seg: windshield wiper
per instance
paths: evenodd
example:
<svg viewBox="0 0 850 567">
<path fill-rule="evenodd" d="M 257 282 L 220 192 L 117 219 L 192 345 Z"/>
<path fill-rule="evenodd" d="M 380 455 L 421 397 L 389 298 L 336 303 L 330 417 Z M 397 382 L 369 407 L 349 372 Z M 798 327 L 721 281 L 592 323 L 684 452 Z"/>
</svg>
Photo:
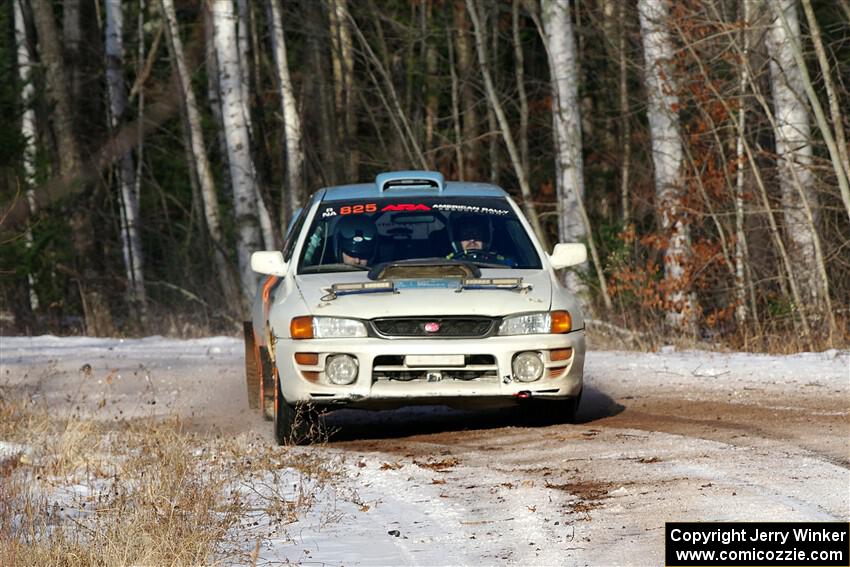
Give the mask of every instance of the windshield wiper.
<svg viewBox="0 0 850 567">
<path fill-rule="evenodd" d="M 471 264 L 478 267 L 492 268 L 505 269 L 510 269 L 510 266 L 500 263 L 492 263 L 476 261 L 464 260 L 460 260 L 466 263 Z"/>
</svg>

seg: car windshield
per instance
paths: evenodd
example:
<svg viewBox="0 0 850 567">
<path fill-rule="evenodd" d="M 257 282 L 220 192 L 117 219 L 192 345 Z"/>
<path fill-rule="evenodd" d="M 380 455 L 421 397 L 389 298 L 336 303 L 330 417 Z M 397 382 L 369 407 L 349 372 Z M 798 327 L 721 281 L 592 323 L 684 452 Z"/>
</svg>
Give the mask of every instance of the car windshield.
<svg viewBox="0 0 850 567">
<path fill-rule="evenodd" d="M 439 259 L 470 263 L 482 268 L 541 269 L 541 262 L 531 240 L 507 200 L 503 198 L 443 197 L 394 197 L 390 198 L 343 201 L 326 201 L 321 204 L 310 228 L 300 257 L 299 273 L 315 273 L 366 270 L 379 264 L 401 261 L 430 260 Z"/>
</svg>

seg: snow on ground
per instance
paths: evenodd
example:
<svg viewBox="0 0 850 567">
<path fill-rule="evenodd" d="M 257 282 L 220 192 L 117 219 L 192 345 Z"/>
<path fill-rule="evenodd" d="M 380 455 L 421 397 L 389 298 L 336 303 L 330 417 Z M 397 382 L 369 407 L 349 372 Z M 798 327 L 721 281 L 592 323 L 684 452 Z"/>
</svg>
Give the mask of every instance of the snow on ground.
<svg viewBox="0 0 850 567">
<path fill-rule="evenodd" d="M 256 517 L 261 561 L 325 565 L 636 564 L 662 563 L 664 521 L 791 520 L 820 521 L 850 518 L 850 353 L 836 350 L 786 356 L 665 350 L 655 353 L 592 351 L 586 358 L 586 392 L 578 423 L 524 428 L 510 412 L 461 412 L 443 408 L 410 408 L 377 414 L 345 410 L 329 416 L 328 423 L 341 431 L 323 445 L 289 450 L 314 452 L 338 464 L 345 473 L 342 482 L 316 487 L 314 505 L 294 523 L 280 526 Z M 105 419 L 179 414 L 200 431 L 259 434 L 272 444 L 271 425 L 246 408 L 241 341 L 225 337 L 180 341 L 157 337 L 135 340 L 43 337 L 0 337 L 0 390 L 18 390 L 67 412 L 84 412 Z M 0 451 L 21 451 L 0 440 Z"/>
</svg>

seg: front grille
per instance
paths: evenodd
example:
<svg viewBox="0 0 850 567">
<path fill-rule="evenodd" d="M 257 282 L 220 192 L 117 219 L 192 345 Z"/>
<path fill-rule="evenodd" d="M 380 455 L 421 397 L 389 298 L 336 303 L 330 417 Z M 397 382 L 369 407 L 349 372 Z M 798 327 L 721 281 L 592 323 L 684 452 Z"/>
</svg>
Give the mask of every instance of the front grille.
<svg viewBox="0 0 850 567">
<path fill-rule="evenodd" d="M 386 318 L 373 320 L 372 324 L 377 334 L 386 337 L 423 337 L 446 338 L 478 338 L 488 336 L 493 330 L 496 320 L 488 317 L 441 317 L 437 318 L 417 317 L 415 318 Z M 432 327 L 439 326 L 438 330 L 431 331 L 425 330 L 430 323 Z"/>
<path fill-rule="evenodd" d="M 375 357 L 373 364 L 373 381 L 441 381 L 445 380 L 480 381 L 498 381 L 498 368 L 494 355 L 465 355 L 464 366 L 436 367 L 410 367 L 405 365 L 405 355 L 382 355 Z"/>
</svg>

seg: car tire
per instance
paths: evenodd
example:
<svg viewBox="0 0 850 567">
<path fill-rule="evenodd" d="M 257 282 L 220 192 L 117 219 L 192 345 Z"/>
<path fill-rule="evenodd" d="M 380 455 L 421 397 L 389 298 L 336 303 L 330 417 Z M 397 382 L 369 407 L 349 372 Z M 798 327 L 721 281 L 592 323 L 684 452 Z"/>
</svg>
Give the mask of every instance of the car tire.
<svg viewBox="0 0 850 567">
<path fill-rule="evenodd" d="M 278 445 L 305 445 L 310 443 L 312 439 L 312 425 L 314 421 L 312 417 L 312 412 L 307 404 L 301 404 L 295 405 L 287 403 L 283 397 L 279 383 L 274 388 L 274 395 L 275 399 L 273 416 L 275 439 Z"/>
<path fill-rule="evenodd" d="M 570 423 L 576 423 L 577 412 L 581 401 L 582 391 L 576 396 L 565 400 L 542 400 L 538 399 L 527 400 L 520 406 L 522 419 L 527 424 L 533 426 L 539 426 Z"/>
<path fill-rule="evenodd" d="M 252 323 L 249 321 L 243 323 L 245 359 L 245 374 L 249 409 L 258 409 L 260 400 L 260 383 L 261 377 L 258 365 L 258 358 Z"/>
</svg>

